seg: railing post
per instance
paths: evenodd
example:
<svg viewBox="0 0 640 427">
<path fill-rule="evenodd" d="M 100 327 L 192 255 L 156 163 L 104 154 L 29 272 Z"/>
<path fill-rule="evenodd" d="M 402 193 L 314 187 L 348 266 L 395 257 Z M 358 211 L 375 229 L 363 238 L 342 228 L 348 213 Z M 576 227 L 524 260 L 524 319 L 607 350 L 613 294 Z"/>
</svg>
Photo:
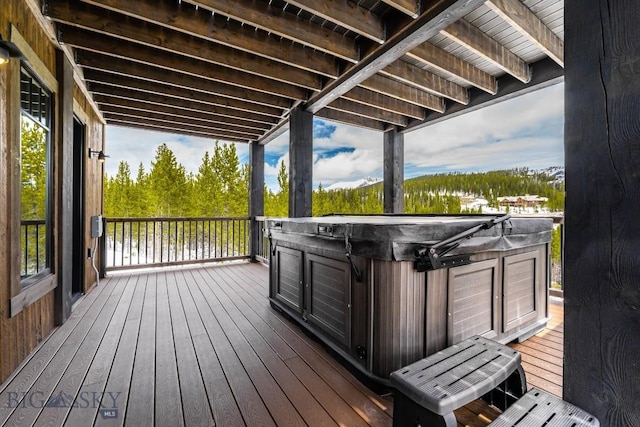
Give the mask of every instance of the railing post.
<svg viewBox="0 0 640 427">
<path fill-rule="evenodd" d="M 264 146 L 256 142 L 250 142 L 250 185 L 249 206 L 250 228 L 250 243 L 249 254 L 251 262 L 258 262 L 256 257 L 259 252 L 259 247 L 260 243 L 259 236 L 261 232 L 260 222 L 255 218 L 264 215 Z"/>
</svg>

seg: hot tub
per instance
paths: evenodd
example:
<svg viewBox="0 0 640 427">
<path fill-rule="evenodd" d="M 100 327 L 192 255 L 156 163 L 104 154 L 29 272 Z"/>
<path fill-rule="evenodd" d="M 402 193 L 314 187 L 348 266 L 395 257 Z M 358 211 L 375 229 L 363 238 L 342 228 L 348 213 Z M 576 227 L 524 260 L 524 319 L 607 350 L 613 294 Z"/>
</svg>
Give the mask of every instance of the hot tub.
<svg viewBox="0 0 640 427">
<path fill-rule="evenodd" d="M 549 261 L 552 220 L 544 218 L 514 218 L 477 215 L 421 216 L 337 216 L 306 218 L 268 218 L 264 230 L 270 240 L 270 299 L 272 306 L 286 313 L 322 340 L 353 366 L 374 380 L 385 382 L 392 371 L 477 334 L 505 343 L 518 339 L 525 339 L 543 328 L 547 321 L 547 291 L 549 283 Z"/>
</svg>

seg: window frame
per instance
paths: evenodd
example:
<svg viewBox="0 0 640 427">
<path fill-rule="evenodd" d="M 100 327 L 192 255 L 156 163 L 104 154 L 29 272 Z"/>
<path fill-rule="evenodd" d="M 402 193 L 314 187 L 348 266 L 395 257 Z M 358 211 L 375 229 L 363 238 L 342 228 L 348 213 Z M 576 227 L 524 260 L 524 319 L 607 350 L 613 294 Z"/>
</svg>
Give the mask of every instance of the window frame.
<svg viewBox="0 0 640 427">
<path fill-rule="evenodd" d="M 22 61 L 13 58 L 5 68 L 8 75 L 6 116 L 8 137 L 6 157 L 0 159 L 0 169 L 5 167 L 8 172 L 8 186 L 7 203 L 3 210 L 6 214 L 0 223 L 7 227 L 7 251 L 10 286 L 9 317 L 13 318 L 29 306 L 48 294 L 58 286 L 57 265 L 59 261 L 57 252 L 58 214 L 57 188 L 58 184 L 57 171 L 57 159 L 59 132 L 57 128 L 59 87 L 58 79 L 33 49 L 25 38 L 14 25 L 10 25 L 10 39 L 21 51 L 26 59 Z M 52 227 L 54 251 L 51 252 L 50 274 L 24 288 L 21 287 L 20 251 L 20 184 L 19 180 L 20 172 L 19 156 L 20 152 L 21 103 L 20 88 L 20 74 L 22 65 L 27 66 L 52 94 L 51 101 L 50 147 L 52 158 L 50 165 L 53 197 L 49 206 L 52 217 Z"/>
<path fill-rule="evenodd" d="M 46 171 L 45 214 L 45 248 L 46 252 L 45 257 L 45 267 L 41 270 L 34 274 L 23 278 L 20 272 L 20 292 L 25 291 L 54 273 L 54 225 L 54 208 L 53 204 L 54 200 L 53 193 L 55 183 L 53 174 L 54 124 L 55 93 L 48 87 L 33 69 L 25 61 L 21 61 L 19 69 L 20 81 L 20 87 L 19 126 L 21 127 L 23 116 L 32 121 L 36 125 L 46 130 Z M 31 111 L 27 111 L 23 108 L 22 99 L 22 82 L 23 74 L 27 76 L 31 79 L 31 85 L 35 82 L 48 98 L 45 124 L 34 116 Z M 20 162 L 18 171 L 21 175 L 22 162 Z M 22 213 L 20 209 L 21 214 L 19 220 L 21 225 L 22 219 Z M 21 186 L 18 186 L 18 190 L 21 194 Z M 20 251 L 21 261 L 22 262 L 22 251 Z M 19 145 L 21 153 L 21 141 Z"/>
</svg>

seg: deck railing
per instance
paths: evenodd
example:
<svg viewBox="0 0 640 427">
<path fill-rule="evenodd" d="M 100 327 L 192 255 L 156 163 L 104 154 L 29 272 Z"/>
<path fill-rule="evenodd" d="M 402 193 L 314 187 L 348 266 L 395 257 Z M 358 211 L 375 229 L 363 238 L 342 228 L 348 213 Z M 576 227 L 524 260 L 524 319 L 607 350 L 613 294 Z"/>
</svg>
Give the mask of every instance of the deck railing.
<svg viewBox="0 0 640 427">
<path fill-rule="evenodd" d="M 44 220 L 22 220 L 20 226 L 21 246 L 22 250 L 21 263 L 21 275 L 22 277 L 34 274 L 40 271 L 42 266 L 46 265 L 46 221 Z"/>
<path fill-rule="evenodd" d="M 103 271 L 136 268 L 244 259 L 250 258 L 250 217 L 208 217 L 206 218 L 106 218 L 101 263 Z M 269 239 L 264 235 L 265 217 L 256 217 L 258 233 L 255 254 L 256 260 L 269 264 Z M 45 221 L 22 221 L 22 239 L 30 245 L 39 245 L 38 231 Z M 551 261 L 551 290 L 560 295 L 562 291 L 562 254 L 560 261 Z M 564 245 L 562 229 L 564 225 L 563 217 L 554 217 L 554 227 L 560 227 L 560 249 L 563 254 Z M 25 274 L 25 265 L 36 265 L 41 256 L 27 258 L 29 252 L 25 250 L 25 258 L 23 262 L 23 274 Z"/>
<path fill-rule="evenodd" d="M 249 258 L 249 217 L 199 217 L 197 218 L 106 218 L 103 248 L 103 265 L 106 270 L 111 270 L 174 265 L 244 259 Z"/>
<path fill-rule="evenodd" d="M 255 254 L 256 255 L 256 259 L 266 264 L 270 263 L 269 262 L 269 253 L 270 243 L 268 237 L 265 237 L 264 233 L 265 229 L 265 217 L 256 217 L 255 219 L 258 224 L 259 231 L 257 240 L 258 242 Z"/>
</svg>

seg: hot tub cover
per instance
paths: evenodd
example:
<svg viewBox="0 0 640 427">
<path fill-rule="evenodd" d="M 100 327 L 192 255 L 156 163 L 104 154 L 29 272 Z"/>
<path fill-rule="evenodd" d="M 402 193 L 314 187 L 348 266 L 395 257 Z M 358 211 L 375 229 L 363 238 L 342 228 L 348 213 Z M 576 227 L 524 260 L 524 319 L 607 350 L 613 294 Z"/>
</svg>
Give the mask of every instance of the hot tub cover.
<svg viewBox="0 0 640 427">
<path fill-rule="evenodd" d="M 497 216 L 477 215 L 398 216 L 377 215 L 369 216 L 346 216 L 335 216 L 295 218 L 266 218 L 265 232 L 276 245 L 278 241 L 302 244 L 312 248 L 344 251 L 347 240 L 351 247 L 352 255 L 384 260 L 401 261 L 415 260 L 415 250 L 420 247 L 431 245 L 491 220 Z M 519 218 L 510 219 L 491 228 L 480 230 L 471 237 L 462 241 L 459 247 L 453 250 L 450 254 L 469 254 L 491 251 L 503 251 L 550 242 L 553 223 L 551 218 Z"/>
</svg>

